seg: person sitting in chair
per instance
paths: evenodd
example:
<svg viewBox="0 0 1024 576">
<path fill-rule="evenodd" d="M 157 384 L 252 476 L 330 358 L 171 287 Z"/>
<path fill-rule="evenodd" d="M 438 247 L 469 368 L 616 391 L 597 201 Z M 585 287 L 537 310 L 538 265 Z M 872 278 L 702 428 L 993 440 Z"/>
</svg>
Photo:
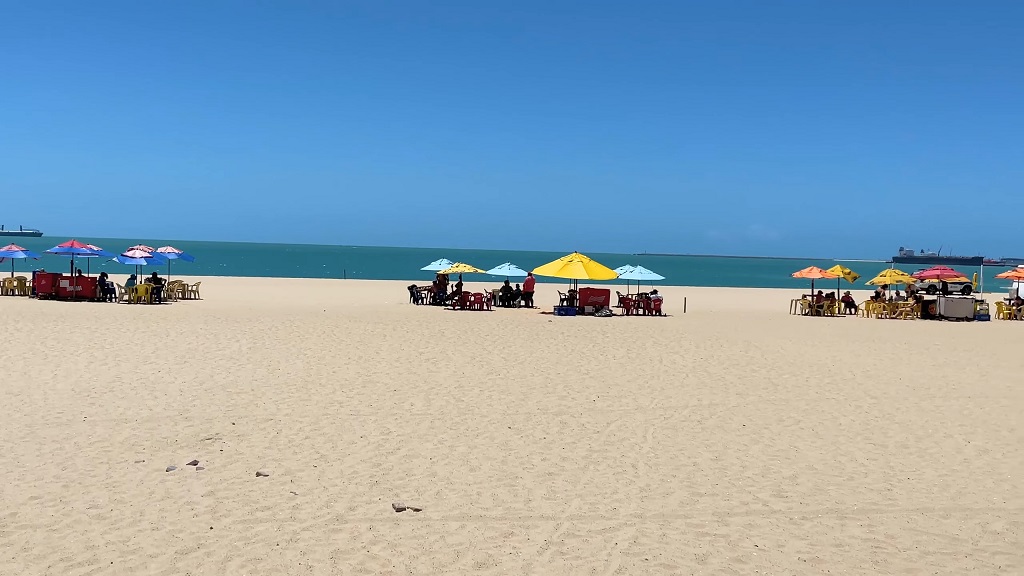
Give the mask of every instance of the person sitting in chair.
<svg viewBox="0 0 1024 576">
<path fill-rule="evenodd" d="M 152 300 L 158 303 L 163 303 L 162 297 L 163 295 L 164 279 L 158 276 L 158 274 L 155 270 L 147 280 L 148 283 L 152 285 Z"/>
<path fill-rule="evenodd" d="M 410 297 L 410 303 L 417 304 L 417 305 L 423 303 L 423 295 L 420 293 L 416 284 L 412 284 L 407 287 Z"/>
<path fill-rule="evenodd" d="M 516 284 L 514 289 L 512 293 L 510 304 L 513 307 L 518 307 L 522 298 L 523 292 L 519 284 Z"/>
<path fill-rule="evenodd" d="M 858 310 L 858 306 L 850 291 L 846 291 L 840 300 L 843 305 L 845 314 L 857 314 Z"/>
<path fill-rule="evenodd" d="M 512 302 L 512 298 L 513 290 L 510 284 L 509 280 L 506 279 L 503 284 L 499 291 L 499 306 L 506 307 L 511 306 Z"/>
<path fill-rule="evenodd" d="M 456 300 L 461 297 L 463 290 L 464 283 L 463 285 L 462 275 L 460 274 L 457 282 L 455 283 L 453 291 L 448 296 L 447 300 L 450 301 Z"/>
</svg>

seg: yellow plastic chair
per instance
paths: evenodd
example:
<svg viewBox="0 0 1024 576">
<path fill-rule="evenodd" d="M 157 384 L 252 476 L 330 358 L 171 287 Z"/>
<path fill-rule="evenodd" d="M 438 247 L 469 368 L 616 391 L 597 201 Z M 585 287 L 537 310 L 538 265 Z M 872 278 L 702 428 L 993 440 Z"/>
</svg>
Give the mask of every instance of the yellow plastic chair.
<svg viewBox="0 0 1024 576">
<path fill-rule="evenodd" d="M 30 289 L 27 282 L 26 278 L 22 276 L 14 277 L 15 285 L 15 294 L 19 296 L 30 296 Z"/>
<path fill-rule="evenodd" d="M 1001 320 L 1009 320 L 1013 319 L 1013 312 L 1012 308 L 1008 306 L 1005 302 L 997 301 L 995 304 L 996 308 L 996 312 L 995 317 Z"/>
<path fill-rule="evenodd" d="M 152 304 L 152 286 L 148 284 L 139 284 L 135 287 L 136 289 L 136 303 L 144 301 L 148 304 Z"/>
</svg>

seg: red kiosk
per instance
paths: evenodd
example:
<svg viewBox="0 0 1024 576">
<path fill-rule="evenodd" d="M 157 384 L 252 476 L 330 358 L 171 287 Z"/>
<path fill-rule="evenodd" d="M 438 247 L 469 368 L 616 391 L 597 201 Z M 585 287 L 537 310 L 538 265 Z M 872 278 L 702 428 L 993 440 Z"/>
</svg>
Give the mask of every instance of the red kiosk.
<svg viewBox="0 0 1024 576">
<path fill-rule="evenodd" d="M 48 298 L 93 300 L 98 298 L 98 280 L 94 277 L 75 274 L 75 256 L 90 257 L 100 256 L 101 249 L 72 239 L 46 251 L 47 253 L 71 256 L 70 275 L 47 272 L 33 272 L 33 284 L 37 298 L 44 299 Z"/>
</svg>

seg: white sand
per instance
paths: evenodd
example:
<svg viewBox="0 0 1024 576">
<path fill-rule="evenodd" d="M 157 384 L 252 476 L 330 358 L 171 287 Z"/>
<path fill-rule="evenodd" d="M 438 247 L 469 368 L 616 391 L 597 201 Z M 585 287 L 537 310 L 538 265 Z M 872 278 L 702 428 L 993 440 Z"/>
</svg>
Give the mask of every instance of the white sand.
<svg viewBox="0 0 1024 576">
<path fill-rule="evenodd" d="M 643 574 L 647 573 L 782 574 L 1016 574 L 1024 572 L 1024 447 L 1023 322 L 962 323 L 788 317 L 787 302 L 800 291 L 665 288 L 667 318 L 557 318 L 529 310 L 458 312 L 408 305 L 404 282 L 203 278 L 203 300 L 155 307 L 0 298 L 4 324 L 0 480 L 0 574 Z M 555 286 L 540 285 L 538 303 L 551 306 Z M 391 511 L 396 500 L 425 508 L 421 513 Z M 195 457 L 205 471 L 184 465 Z"/>
</svg>

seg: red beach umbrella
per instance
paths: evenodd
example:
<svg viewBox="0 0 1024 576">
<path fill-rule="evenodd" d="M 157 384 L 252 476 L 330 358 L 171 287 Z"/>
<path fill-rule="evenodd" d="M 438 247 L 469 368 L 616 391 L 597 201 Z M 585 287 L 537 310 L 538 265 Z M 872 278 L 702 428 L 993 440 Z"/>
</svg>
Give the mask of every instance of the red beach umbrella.
<svg viewBox="0 0 1024 576">
<path fill-rule="evenodd" d="M 911 276 L 919 280 L 949 280 L 953 279 L 966 278 L 966 275 L 950 267 L 940 265 L 915 272 Z"/>
</svg>

